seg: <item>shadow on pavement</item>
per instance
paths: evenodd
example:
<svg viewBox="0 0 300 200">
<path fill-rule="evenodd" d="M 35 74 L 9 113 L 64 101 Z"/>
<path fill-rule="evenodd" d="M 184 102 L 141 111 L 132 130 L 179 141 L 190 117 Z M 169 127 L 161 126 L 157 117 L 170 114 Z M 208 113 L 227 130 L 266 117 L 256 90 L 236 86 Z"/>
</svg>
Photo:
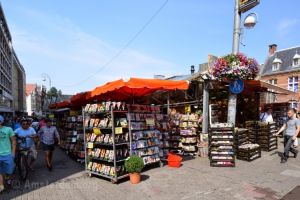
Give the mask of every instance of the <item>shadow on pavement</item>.
<svg viewBox="0 0 300 200">
<path fill-rule="evenodd" d="M 10 191 L 7 191 L 0 195 L 0 199 L 3 200 L 16 198 L 22 195 L 33 191 L 49 185 L 60 180 L 68 177 L 84 170 L 84 166 L 74 161 L 70 158 L 60 149 L 56 148 L 54 153 L 53 164 L 53 169 L 50 173 L 46 167 L 44 161 L 44 152 L 40 151 L 38 153 L 38 157 L 36 162 L 34 166 L 34 171 L 29 174 L 27 181 L 23 182 L 19 181 L 18 174 L 14 174 L 12 178 L 12 183 Z"/>
</svg>

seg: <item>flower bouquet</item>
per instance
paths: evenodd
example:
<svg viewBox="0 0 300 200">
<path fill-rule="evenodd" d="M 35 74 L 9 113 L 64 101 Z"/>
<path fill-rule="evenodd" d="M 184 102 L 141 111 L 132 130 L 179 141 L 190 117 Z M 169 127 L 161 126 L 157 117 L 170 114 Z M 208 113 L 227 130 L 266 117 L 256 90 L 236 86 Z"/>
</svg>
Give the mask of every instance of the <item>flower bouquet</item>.
<svg viewBox="0 0 300 200">
<path fill-rule="evenodd" d="M 256 60 L 252 58 L 247 58 L 244 54 L 238 53 L 237 55 L 233 54 L 230 54 L 226 56 L 222 57 L 218 59 L 217 60 L 214 65 L 210 71 L 213 77 L 220 81 L 227 78 L 232 79 L 238 78 L 243 79 L 254 79 L 258 73 L 259 69 L 258 64 Z"/>
</svg>

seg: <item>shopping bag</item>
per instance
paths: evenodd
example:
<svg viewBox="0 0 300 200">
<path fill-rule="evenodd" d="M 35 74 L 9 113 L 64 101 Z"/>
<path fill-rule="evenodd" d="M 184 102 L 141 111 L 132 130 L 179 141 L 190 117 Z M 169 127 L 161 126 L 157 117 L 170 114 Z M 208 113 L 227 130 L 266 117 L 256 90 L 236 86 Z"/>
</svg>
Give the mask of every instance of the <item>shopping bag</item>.
<svg viewBox="0 0 300 200">
<path fill-rule="evenodd" d="M 294 148 L 298 147 L 298 139 L 296 138 L 293 142 L 293 146 Z"/>
</svg>

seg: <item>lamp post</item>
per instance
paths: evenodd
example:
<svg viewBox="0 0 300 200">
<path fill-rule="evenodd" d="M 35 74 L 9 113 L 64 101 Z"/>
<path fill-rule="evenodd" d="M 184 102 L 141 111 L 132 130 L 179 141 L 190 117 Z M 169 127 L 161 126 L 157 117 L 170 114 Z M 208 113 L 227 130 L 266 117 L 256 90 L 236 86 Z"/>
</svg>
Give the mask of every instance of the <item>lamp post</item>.
<svg viewBox="0 0 300 200">
<path fill-rule="evenodd" d="M 49 82 L 49 90 L 50 90 L 52 86 L 51 83 L 51 78 L 48 74 L 44 73 L 42 74 L 43 82 L 46 82 L 47 78 Z"/>
<path fill-rule="evenodd" d="M 241 13 L 249 10 L 259 4 L 259 0 L 235 0 L 234 13 L 234 21 L 233 36 L 232 53 L 236 55 L 239 51 L 240 38 L 241 30 Z M 235 125 L 236 117 L 236 116 L 237 94 L 230 93 L 229 97 L 228 106 L 228 113 L 227 122 Z M 251 14 L 247 16 L 244 22 L 244 26 L 247 28 L 252 28 L 256 25 L 257 16 L 255 13 L 251 13 Z"/>
</svg>

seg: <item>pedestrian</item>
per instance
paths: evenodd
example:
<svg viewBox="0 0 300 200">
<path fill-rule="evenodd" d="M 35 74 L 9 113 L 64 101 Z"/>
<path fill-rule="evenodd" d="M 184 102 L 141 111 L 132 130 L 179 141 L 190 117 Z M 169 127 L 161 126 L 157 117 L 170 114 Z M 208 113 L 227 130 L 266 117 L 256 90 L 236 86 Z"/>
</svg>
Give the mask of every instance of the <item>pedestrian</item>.
<svg viewBox="0 0 300 200">
<path fill-rule="evenodd" d="M 15 167 L 14 160 L 16 152 L 16 141 L 14 133 L 12 129 L 12 128 L 3 125 L 4 123 L 4 119 L 2 115 L 0 115 L 0 191 L 1 193 L 4 189 L 4 181 L 5 175 L 9 176 L 13 174 L 14 168 Z"/>
<path fill-rule="evenodd" d="M 46 119 L 46 126 L 42 127 L 39 131 L 39 133 L 42 145 L 42 148 L 45 153 L 45 159 L 46 165 L 49 171 L 52 171 L 52 166 L 53 168 L 52 162 L 53 156 L 53 152 L 55 148 L 55 143 L 57 139 L 59 145 L 60 143 L 60 137 L 56 127 L 52 125 L 52 121 L 50 119 Z"/>
<path fill-rule="evenodd" d="M 271 107 L 267 107 L 265 110 L 265 112 L 261 113 L 260 117 L 260 121 L 265 122 L 273 122 L 272 111 Z"/>
<path fill-rule="evenodd" d="M 284 152 L 281 161 L 281 163 L 286 163 L 288 158 L 289 158 L 289 152 L 291 152 L 294 154 L 294 158 L 296 158 L 298 154 L 298 150 L 297 150 L 294 148 L 293 147 L 294 141 L 296 140 L 300 130 L 300 120 L 295 117 L 295 113 L 294 109 L 289 109 L 287 115 L 288 113 L 288 119 L 278 132 L 274 135 L 278 136 L 281 132 L 285 131 L 284 132 Z"/>
<path fill-rule="evenodd" d="M 45 126 L 46 126 L 45 118 L 43 117 L 42 117 L 39 123 L 39 128 L 41 128 Z"/>
<path fill-rule="evenodd" d="M 21 122 L 20 124 L 21 119 L 20 118 L 16 116 L 14 122 L 14 130 L 15 130 L 21 127 Z"/>
<path fill-rule="evenodd" d="M 33 172 L 33 165 L 37 158 L 37 150 L 35 144 L 34 138 L 38 137 L 37 136 L 36 131 L 30 125 L 30 120 L 26 119 L 23 119 L 21 122 L 21 127 L 17 129 L 14 131 L 15 133 L 18 146 L 18 148 L 25 149 L 29 149 L 31 158 L 30 160 L 29 167 Z M 25 140 L 22 140 L 22 138 L 25 138 Z"/>
</svg>

